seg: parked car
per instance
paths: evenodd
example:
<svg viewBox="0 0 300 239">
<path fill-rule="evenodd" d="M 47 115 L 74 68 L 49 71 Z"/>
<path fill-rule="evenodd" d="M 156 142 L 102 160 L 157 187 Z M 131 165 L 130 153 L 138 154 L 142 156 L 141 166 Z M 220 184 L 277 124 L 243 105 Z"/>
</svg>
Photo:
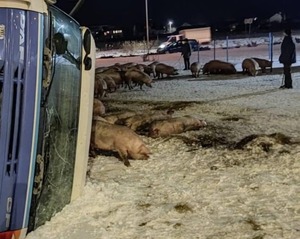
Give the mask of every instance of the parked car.
<svg viewBox="0 0 300 239">
<path fill-rule="evenodd" d="M 169 53 L 181 52 L 182 47 L 183 43 L 184 45 L 183 40 L 179 40 L 175 42 L 172 42 L 166 45 L 162 44 L 162 45 L 158 47 L 157 52 L 162 54 Z M 199 43 L 194 39 L 189 39 L 188 41 L 191 47 L 192 51 L 198 51 Z M 201 46 L 199 50 L 203 50 L 201 48 Z"/>
</svg>

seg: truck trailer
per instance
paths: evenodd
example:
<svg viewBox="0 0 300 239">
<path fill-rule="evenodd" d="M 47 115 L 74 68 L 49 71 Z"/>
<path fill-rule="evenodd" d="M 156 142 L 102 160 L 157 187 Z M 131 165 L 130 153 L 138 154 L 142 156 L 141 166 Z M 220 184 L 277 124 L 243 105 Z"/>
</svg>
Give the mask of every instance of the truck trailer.
<svg viewBox="0 0 300 239">
<path fill-rule="evenodd" d="M 201 27 L 203 28 L 198 28 L 184 29 L 179 31 L 179 35 L 182 35 L 183 38 L 191 39 L 195 39 L 196 40 L 201 44 L 207 44 L 211 42 L 211 28 L 209 27 Z"/>
<path fill-rule="evenodd" d="M 209 27 L 200 27 L 202 28 L 198 28 L 184 29 L 179 31 L 179 34 L 171 35 L 167 37 L 167 41 L 162 44 L 166 44 L 176 42 L 176 41 L 186 39 L 184 38 L 190 39 L 194 39 L 199 42 L 197 43 L 203 44 L 207 44 L 211 42 L 211 28 Z"/>
</svg>

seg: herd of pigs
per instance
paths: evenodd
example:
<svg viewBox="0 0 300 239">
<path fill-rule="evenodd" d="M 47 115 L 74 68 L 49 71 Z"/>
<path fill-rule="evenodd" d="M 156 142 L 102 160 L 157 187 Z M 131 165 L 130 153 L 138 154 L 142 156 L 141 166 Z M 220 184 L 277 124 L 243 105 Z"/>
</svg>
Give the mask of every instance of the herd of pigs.
<svg viewBox="0 0 300 239">
<path fill-rule="evenodd" d="M 128 88 L 128 90 L 138 87 L 142 90 L 143 85 L 150 87 L 153 79 L 160 79 L 180 74 L 177 69 L 169 65 L 155 61 L 148 65 L 134 63 L 116 64 L 106 67 L 96 67 L 95 75 L 93 118 L 90 147 L 90 153 L 93 157 L 99 150 L 106 151 L 117 152 L 119 157 L 126 166 L 131 166 L 128 159 L 143 160 L 148 159 L 151 152 L 149 148 L 142 139 L 141 135 L 145 135 L 153 138 L 162 137 L 166 137 L 192 130 L 197 130 L 207 125 L 206 122 L 192 116 L 188 115 L 180 117 L 173 117 L 173 111 L 149 112 L 121 112 L 107 113 L 102 100 L 109 93 L 114 92 L 121 87 Z M 203 74 L 233 74 L 237 73 L 236 69 L 233 64 L 218 60 L 211 60 L 202 67 L 196 62 L 192 63 L 190 71 L 193 77 L 199 77 L 201 70 Z M 272 72 L 272 62 L 264 59 L 256 58 L 245 58 L 242 63 L 243 74 L 247 74 L 254 77 L 260 69 L 263 74 L 268 67 Z"/>
</svg>

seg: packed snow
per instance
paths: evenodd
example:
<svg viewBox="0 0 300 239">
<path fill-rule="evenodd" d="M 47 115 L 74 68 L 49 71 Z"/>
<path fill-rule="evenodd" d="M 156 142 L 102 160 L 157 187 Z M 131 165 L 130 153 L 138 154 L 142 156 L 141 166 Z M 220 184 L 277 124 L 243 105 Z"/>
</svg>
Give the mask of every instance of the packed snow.
<svg viewBox="0 0 300 239">
<path fill-rule="evenodd" d="M 160 107 L 173 107 L 175 116 L 192 115 L 207 121 L 207 126 L 196 131 L 191 131 L 172 137 L 154 139 L 141 134 L 152 153 L 148 161 L 138 161 L 130 160 L 132 167 L 127 167 L 115 157 L 102 155 L 89 159 L 89 170 L 87 174 L 87 181 L 82 196 L 68 205 L 48 222 L 29 234 L 25 239 L 81 239 L 85 238 L 122 239 L 145 238 L 184 239 L 190 238 L 221 239 L 241 238 L 246 239 L 272 239 L 277 238 L 300 239 L 300 73 L 296 69 L 300 62 L 295 63 L 292 69 L 293 89 L 278 89 L 282 82 L 282 73 L 269 73 L 232 78 L 228 76 L 222 78 L 212 75 L 202 76 L 198 79 L 192 78 L 189 71 L 182 71 L 180 53 L 161 56 L 152 56 L 154 60 L 165 62 L 178 67 L 181 76 L 155 81 L 152 88 L 134 89 L 135 90 L 122 89 L 110 94 L 104 102 L 108 109 L 134 110 L 140 112 Z M 241 60 L 253 54 L 246 51 L 255 50 L 258 57 L 268 58 L 268 47 L 243 47 L 230 50 L 229 60 L 235 62 L 238 70 Z M 109 59 L 98 59 L 97 66 L 110 65 L 117 61 L 141 61 L 140 57 Z M 212 51 L 200 52 L 202 64 L 212 58 Z M 274 53 L 274 68 L 283 67 L 278 63 L 279 45 Z M 199 59 L 197 53 L 193 53 L 191 61 Z M 227 59 L 223 49 L 222 57 L 218 51 L 218 56 Z"/>
</svg>

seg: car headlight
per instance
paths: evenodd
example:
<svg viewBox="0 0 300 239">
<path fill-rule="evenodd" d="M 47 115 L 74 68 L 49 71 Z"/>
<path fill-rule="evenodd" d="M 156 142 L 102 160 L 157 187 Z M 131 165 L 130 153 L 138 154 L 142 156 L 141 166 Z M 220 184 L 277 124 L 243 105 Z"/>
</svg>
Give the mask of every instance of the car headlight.
<svg viewBox="0 0 300 239">
<path fill-rule="evenodd" d="M 162 49 L 162 48 L 166 47 L 166 44 L 161 44 L 161 46 L 160 44 L 158 48 Z"/>
</svg>

